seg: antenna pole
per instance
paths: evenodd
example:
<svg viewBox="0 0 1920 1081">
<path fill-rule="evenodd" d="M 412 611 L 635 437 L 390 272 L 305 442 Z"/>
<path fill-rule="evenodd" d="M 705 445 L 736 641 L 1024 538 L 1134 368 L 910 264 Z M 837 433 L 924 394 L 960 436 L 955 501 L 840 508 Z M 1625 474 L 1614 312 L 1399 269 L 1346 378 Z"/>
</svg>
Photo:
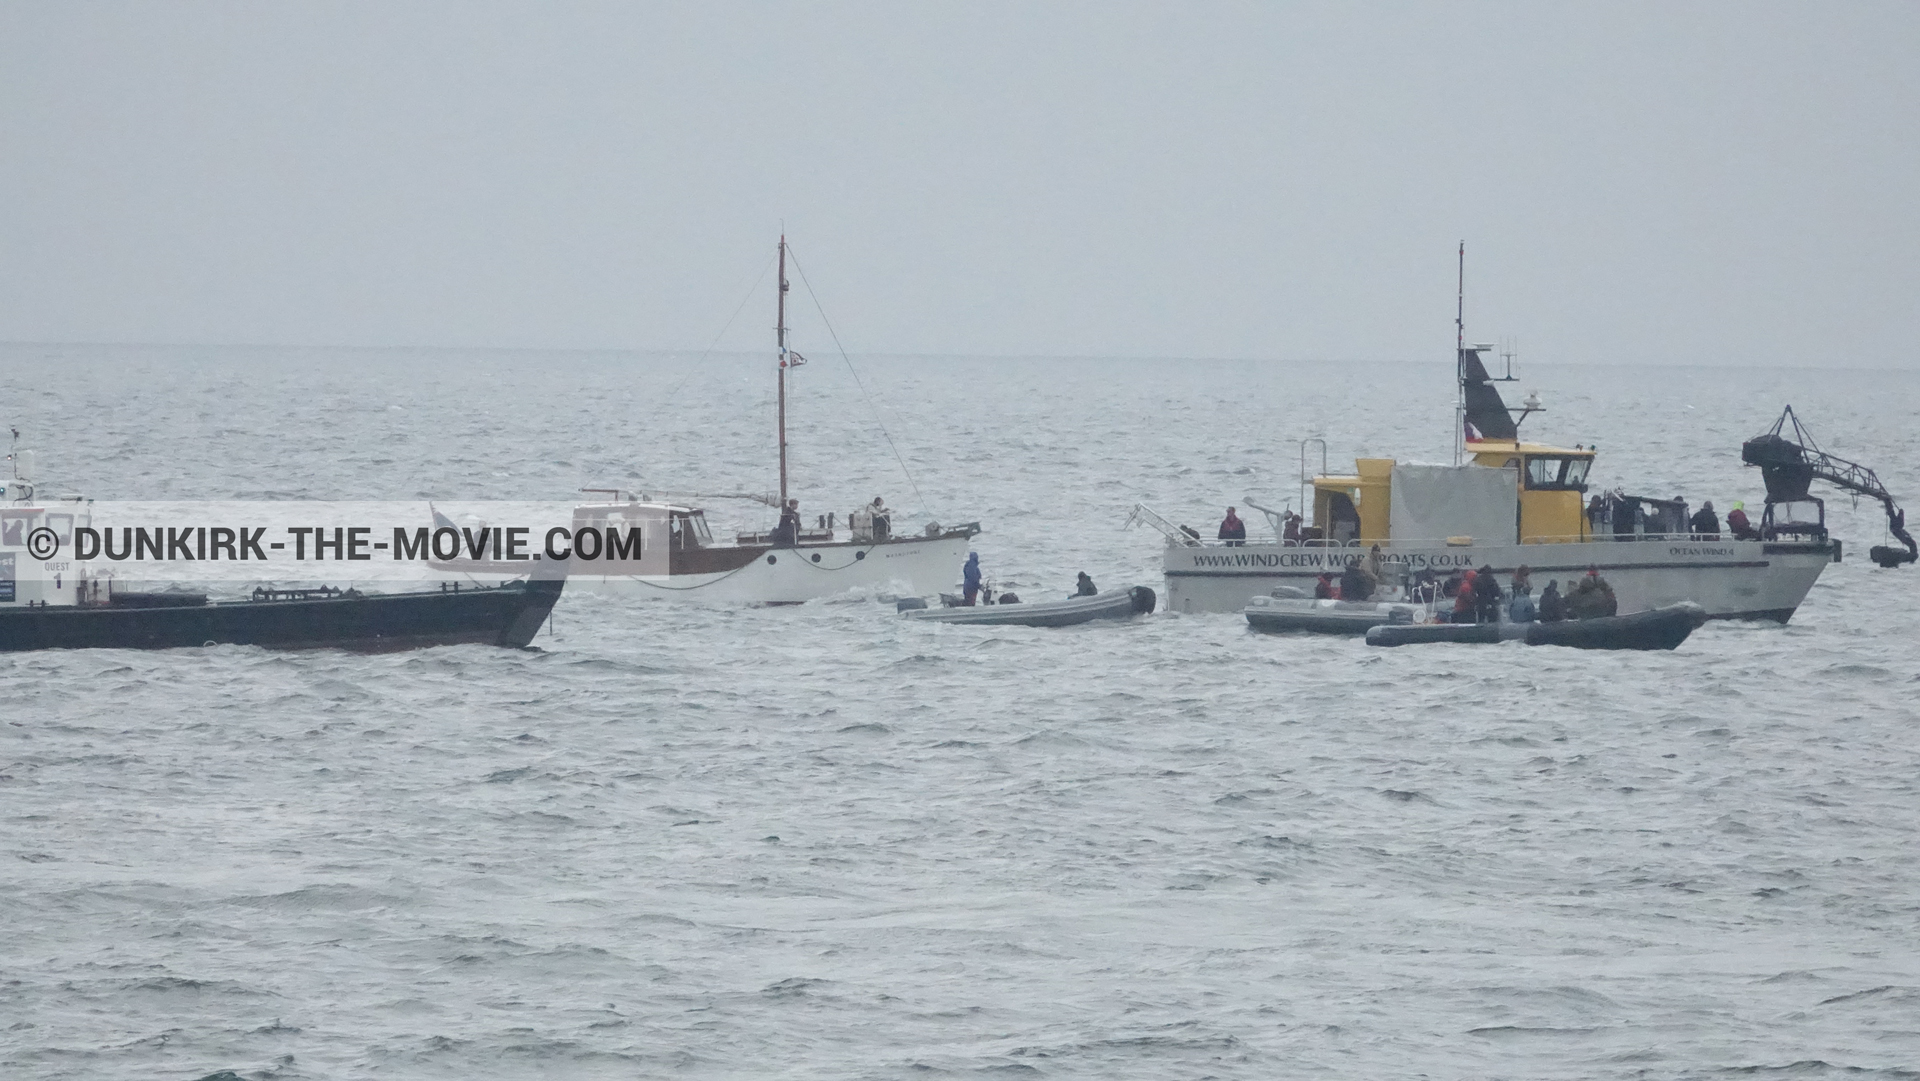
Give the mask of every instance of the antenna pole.
<svg viewBox="0 0 1920 1081">
<path fill-rule="evenodd" d="M 776 336 L 778 355 L 778 429 L 780 510 L 784 513 L 788 497 L 788 448 L 786 428 L 786 375 L 788 364 L 787 331 L 784 320 L 785 299 L 789 287 L 785 272 L 786 254 L 786 240 L 783 232 L 780 237 Z"/>
<path fill-rule="evenodd" d="M 1456 420 L 1454 426 L 1454 454 L 1456 466 L 1460 464 L 1463 456 L 1463 447 L 1465 416 L 1464 397 L 1464 372 L 1461 366 L 1464 349 L 1464 240 L 1461 240 L 1458 251 L 1456 329 Z"/>
<path fill-rule="evenodd" d="M 1464 349 L 1464 241 L 1460 241 L 1458 252 L 1457 291 L 1456 326 L 1457 332 L 1456 344 L 1457 352 Z"/>
</svg>

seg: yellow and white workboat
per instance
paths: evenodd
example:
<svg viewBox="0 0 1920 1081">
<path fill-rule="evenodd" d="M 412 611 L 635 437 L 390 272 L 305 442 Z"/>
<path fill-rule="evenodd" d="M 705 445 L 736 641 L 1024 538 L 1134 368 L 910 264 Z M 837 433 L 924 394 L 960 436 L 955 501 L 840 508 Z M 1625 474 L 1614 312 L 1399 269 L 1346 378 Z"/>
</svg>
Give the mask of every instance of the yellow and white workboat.
<svg viewBox="0 0 1920 1081">
<path fill-rule="evenodd" d="M 1354 475 L 1313 477 L 1314 523 L 1303 540 L 1229 546 L 1173 536 L 1164 556 L 1169 611 L 1240 613 L 1252 598 L 1283 586 L 1310 586 L 1321 573 L 1339 574 L 1379 545 L 1385 578 L 1431 570 L 1441 575 L 1491 565 L 1502 580 L 1527 565 L 1536 592 L 1550 579 L 1576 579 L 1595 566 L 1612 586 L 1622 614 L 1687 602 L 1701 605 L 1711 618 L 1788 620 L 1828 564 L 1838 559 L 1839 545 L 1823 536 L 1781 533 L 1768 540 L 1696 539 L 1685 531 L 1683 509 L 1670 501 L 1608 499 L 1609 518 L 1589 521 L 1581 482 L 1594 452 L 1510 441 L 1485 440 L 1472 444 L 1473 462 L 1459 466 L 1418 465 L 1386 459 L 1359 459 Z"/>
<path fill-rule="evenodd" d="M 1816 500 L 1769 502 L 1763 524 L 1746 539 L 1691 534 L 1684 502 L 1612 494 L 1589 500 L 1586 481 L 1595 451 L 1521 441 L 1518 423 L 1537 407 L 1531 400 L 1517 421 L 1498 393 L 1479 355 L 1489 348 L 1457 344 L 1460 394 L 1456 430 L 1459 465 L 1427 465 L 1382 458 L 1358 458 L 1353 474 L 1315 476 L 1310 480 L 1312 517 L 1291 540 L 1280 527 L 1274 542 L 1208 543 L 1139 507 L 1135 514 L 1168 536 L 1164 560 L 1169 611 L 1241 613 L 1252 599 L 1284 586 L 1309 587 L 1323 572 L 1334 575 L 1381 547 L 1382 579 L 1391 584 L 1429 569 L 1443 577 L 1458 569 L 1492 567 L 1504 586 L 1515 569 L 1527 566 L 1536 596 L 1550 580 L 1576 579 L 1595 566 L 1612 586 L 1621 615 L 1689 602 L 1703 606 L 1709 618 L 1787 621 L 1841 547 L 1826 534 L 1823 506 Z"/>
</svg>

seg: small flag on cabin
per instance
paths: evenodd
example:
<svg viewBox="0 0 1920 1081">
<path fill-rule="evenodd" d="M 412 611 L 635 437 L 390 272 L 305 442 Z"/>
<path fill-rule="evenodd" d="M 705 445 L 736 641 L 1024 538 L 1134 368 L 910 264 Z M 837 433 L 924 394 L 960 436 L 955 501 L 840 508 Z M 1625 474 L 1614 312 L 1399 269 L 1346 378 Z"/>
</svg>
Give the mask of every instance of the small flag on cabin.
<svg viewBox="0 0 1920 1081">
<path fill-rule="evenodd" d="M 796 367 L 807 363 L 806 357 L 793 351 L 789 351 L 789 367 Z"/>
<path fill-rule="evenodd" d="M 1468 442 L 1478 442 L 1483 441 L 1483 437 L 1479 430 L 1475 428 L 1471 421 L 1464 421 L 1465 439 Z"/>
</svg>

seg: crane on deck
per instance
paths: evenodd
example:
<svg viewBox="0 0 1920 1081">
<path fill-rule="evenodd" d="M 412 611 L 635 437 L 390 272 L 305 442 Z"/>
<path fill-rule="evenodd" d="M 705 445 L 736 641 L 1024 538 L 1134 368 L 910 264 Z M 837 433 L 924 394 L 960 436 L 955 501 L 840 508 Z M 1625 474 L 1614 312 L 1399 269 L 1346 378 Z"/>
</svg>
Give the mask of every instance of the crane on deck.
<svg viewBox="0 0 1920 1081">
<path fill-rule="evenodd" d="M 1811 503 L 1821 507 L 1821 520 L 1816 528 L 1824 535 L 1824 506 L 1807 491 L 1813 479 L 1823 480 L 1843 490 L 1879 500 L 1885 509 L 1890 533 L 1904 545 L 1904 550 L 1890 546 L 1875 546 L 1868 552 L 1873 562 L 1885 569 L 1920 560 L 1920 547 L 1905 528 L 1905 514 L 1871 468 L 1826 453 L 1817 444 L 1789 405 L 1769 431 L 1746 441 L 1742 447 L 1742 461 L 1761 469 L 1768 493 L 1761 534 L 1770 540 L 1777 533 L 1795 533 L 1797 523 L 1779 523 L 1774 520 L 1775 504 Z"/>
</svg>

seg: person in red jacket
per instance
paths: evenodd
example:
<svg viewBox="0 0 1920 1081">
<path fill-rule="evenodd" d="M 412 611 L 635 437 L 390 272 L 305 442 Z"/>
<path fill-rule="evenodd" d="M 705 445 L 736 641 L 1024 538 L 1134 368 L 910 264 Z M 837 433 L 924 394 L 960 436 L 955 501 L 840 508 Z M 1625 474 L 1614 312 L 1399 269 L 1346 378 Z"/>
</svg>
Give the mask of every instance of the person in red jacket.
<svg viewBox="0 0 1920 1081">
<path fill-rule="evenodd" d="M 1475 623 L 1475 606 L 1476 598 L 1475 585 L 1478 573 L 1470 569 L 1463 574 L 1455 600 L 1451 623 Z"/>
<path fill-rule="evenodd" d="M 1745 512 L 1743 502 L 1736 502 L 1725 520 L 1729 531 L 1734 540 L 1760 540 L 1759 530 L 1753 528 Z"/>
<path fill-rule="evenodd" d="M 1240 546 L 1244 544 L 1246 533 L 1245 523 L 1237 517 L 1235 506 L 1227 507 L 1226 516 L 1218 528 L 1217 539 L 1226 542 L 1228 546 Z"/>
</svg>

